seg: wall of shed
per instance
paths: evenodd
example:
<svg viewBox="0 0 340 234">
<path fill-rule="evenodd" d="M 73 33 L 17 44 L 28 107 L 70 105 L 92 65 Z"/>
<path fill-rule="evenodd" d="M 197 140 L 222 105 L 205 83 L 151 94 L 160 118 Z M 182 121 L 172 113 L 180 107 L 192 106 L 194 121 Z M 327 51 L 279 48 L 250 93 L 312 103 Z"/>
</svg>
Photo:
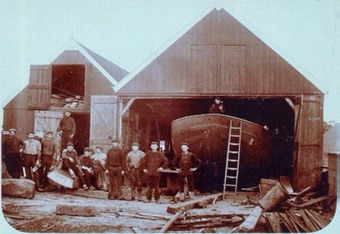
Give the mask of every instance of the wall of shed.
<svg viewBox="0 0 340 234">
<path fill-rule="evenodd" d="M 135 94 L 180 95 L 204 94 L 255 95 L 302 94 L 322 93 L 313 84 L 306 79 L 293 67 L 268 46 L 226 12 L 223 9 L 219 11 L 213 10 L 147 66 L 120 90 L 119 94 Z M 201 51 L 196 52 L 197 46 L 201 47 Z M 201 52 L 203 56 L 199 57 Z"/>
</svg>

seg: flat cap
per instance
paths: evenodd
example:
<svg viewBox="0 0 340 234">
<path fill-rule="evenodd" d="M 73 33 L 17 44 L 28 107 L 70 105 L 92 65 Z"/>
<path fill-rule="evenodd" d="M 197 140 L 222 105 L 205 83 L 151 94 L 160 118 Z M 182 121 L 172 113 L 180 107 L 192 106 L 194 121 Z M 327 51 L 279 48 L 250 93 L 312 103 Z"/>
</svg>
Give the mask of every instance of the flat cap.
<svg viewBox="0 0 340 234">
<path fill-rule="evenodd" d="M 140 146 L 139 143 L 135 142 L 131 144 L 133 145 L 131 146 L 138 146 L 139 147 Z"/>
<path fill-rule="evenodd" d="M 158 145 L 158 142 L 154 141 L 150 143 L 152 144 L 150 145 Z"/>
<path fill-rule="evenodd" d="M 112 139 L 111 142 L 118 142 L 119 144 L 120 140 L 116 138 L 114 139 Z"/>
<path fill-rule="evenodd" d="M 91 152 L 93 150 L 89 147 L 85 147 L 84 150 L 84 151 Z"/>
<path fill-rule="evenodd" d="M 9 132 L 14 131 L 12 132 L 16 132 L 18 131 L 14 128 L 10 128 L 9 131 Z"/>
<path fill-rule="evenodd" d="M 72 142 L 68 142 L 66 146 L 73 146 L 74 148 L 74 144 Z"/>
</svg>

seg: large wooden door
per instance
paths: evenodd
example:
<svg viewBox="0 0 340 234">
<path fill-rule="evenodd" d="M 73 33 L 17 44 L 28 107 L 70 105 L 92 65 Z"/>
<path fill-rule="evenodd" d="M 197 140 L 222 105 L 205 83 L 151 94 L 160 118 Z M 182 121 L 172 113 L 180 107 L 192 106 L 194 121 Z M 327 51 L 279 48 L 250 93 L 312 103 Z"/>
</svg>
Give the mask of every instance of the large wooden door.
<svg viewBox="0 0 340 234">
<path fill-rule="evenodd" d="M 51 99 L 51 88 L 52 78 L 51 66 L 49 65 L 32 65 L 30 68 L 30 75 L 28 95 L 28 108 L 33 109 L 48 109 L 50 105 Z"/>
<path fill-rule="evenodd" d="M 63 116 L 63 112 L 61 111 L 35 111 L 35 120 L 34 129 L 35 133 L 41 137 L 45 136 L 47 131 L 52 131 L 56 140 L 57 146 L 57 152 L 60 152 L 60 145 L 61 139 L 59 135 L 57 133 L 57 129 L 59 122 L 59 121 Z"/>
<path fill-rule="evenodd" d="M 105 95 L 97 96 L 93 95 L 91 99 L 91 103 L 90 126 L 90 146 L 97 145 L 101 145 L 105 152 L 110 148 L 112 139 L 117 137 L 117 96 L 107 96 Z"/>
</svg>

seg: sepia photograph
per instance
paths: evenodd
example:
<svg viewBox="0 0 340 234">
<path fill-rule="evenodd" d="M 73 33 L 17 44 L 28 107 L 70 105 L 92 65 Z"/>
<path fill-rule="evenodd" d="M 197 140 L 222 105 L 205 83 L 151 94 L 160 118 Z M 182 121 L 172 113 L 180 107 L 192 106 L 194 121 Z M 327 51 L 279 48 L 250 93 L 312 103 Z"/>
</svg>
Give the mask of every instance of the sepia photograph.
<svg viewBox="0 0 340 234">
<path fill-rule="evenodd" d="M 9 233 L 275 233 L 334 233 L 338 230 L 340 217 L 337 211 L 338 176 L 340 171 L 340 0 L 334 0 L 100 0 L 1 0 L 0 54 L 1 192 L 0 232 Z"/>
</svg>

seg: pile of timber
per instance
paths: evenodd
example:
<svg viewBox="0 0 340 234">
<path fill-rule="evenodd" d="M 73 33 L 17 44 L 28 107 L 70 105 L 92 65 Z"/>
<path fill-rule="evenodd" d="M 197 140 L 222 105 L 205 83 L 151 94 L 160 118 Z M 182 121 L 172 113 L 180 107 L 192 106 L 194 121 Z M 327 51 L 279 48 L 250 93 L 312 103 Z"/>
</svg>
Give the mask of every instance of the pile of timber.
<svg viewBox="0 0 340 234">
<path fill-rule="evenodd" d="M 312 187 L 308 187 L 297 193 L 294 192 L 287 177 L 281 177 L 280 180 L 273 181 L 271 180 L 260 180 L 266 184 L 259 186 L 261 195 L 255 205 L 257 205 L 251 215 L 238 227 L 233 231 L 242 232 L 249 232 L 253 231 L 262 216 L 270 232 L 276 233 L 287 232 L 314 232 L 320 230 L 330 222 L 321 215 L 324 207 L 322 203 L 328 200 L 328 196 L 315 197 L 317 194 Z"/>
<path fill-rule="evenodd" d="M 84 104 L 84 98 L 81 96 L 69 96 L 61 94 L 52 94 L 51 97 L 51 106 L 54 107 L 73 108 L 78 108 L 83 106 Z"/>
</svg>

